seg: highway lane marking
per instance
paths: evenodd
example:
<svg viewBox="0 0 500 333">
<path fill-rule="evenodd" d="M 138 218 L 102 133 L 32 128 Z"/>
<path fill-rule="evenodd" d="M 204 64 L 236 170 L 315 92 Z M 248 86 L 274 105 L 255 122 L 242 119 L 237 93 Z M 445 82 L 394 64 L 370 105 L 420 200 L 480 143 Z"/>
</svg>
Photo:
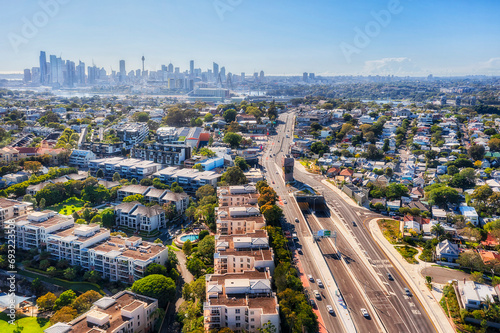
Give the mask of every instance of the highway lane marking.
<svg viewBox="0 0 500 333">
<path fill-rule="evenodd" d="M 418 310 L 412 310 L 412 313 L 415 315 L 421 315 L 421 312 Z"/>
</svg>

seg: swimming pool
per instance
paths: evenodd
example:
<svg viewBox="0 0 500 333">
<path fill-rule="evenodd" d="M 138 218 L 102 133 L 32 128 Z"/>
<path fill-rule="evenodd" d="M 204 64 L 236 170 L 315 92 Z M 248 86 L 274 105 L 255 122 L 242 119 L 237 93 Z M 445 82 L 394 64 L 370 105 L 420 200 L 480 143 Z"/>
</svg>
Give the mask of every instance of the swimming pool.
<svg viewBox="0 0 500 333">
<path fill-rule="evenodd" d="M 188 234 L 190 235 L 185 235 L 180 237 L 180 240 L 183 242 L 188 241 L 186 240 L 194 241 L 198 240 L 198 235 L 192 234 Z"/>
</svg>

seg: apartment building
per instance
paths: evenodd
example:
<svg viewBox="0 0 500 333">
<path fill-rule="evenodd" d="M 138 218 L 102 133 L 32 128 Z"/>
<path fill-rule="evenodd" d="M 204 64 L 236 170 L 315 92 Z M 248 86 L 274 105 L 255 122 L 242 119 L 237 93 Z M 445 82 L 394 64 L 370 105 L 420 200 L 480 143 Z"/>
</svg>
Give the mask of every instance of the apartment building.
<svg viewBox="0 0 500 333">
<path fill-rule="evenodd" d="M 200 187 L 206 185 L 211 185 L 215 188 L 217 188 L 217 184 L 220 180 L 222 175 L 218 173 L 211 171 L 199 171 L 195 169 L 179 169 L 176 167 L 168 167 L 153 174 L 153 177 L 159 178 L 163 183 L 170 185 L 176 181 L 186 192 L 190 193 L 194 193 Z"/>
<path fill-rule="evenodd" d="M 66 259 L 72 265 L 78 265 L 86 269 L 98 271 L 103 278 L 107 278 L 111 281 L 121 281 L 125 283 L 131 283 L 143 277 L 147 266 L 153 263 L 164 264 L 168 257 L 168 249 L 162 244 L 143 242 L 140 237 L 125 238 L 121 236 L 111 236 L 109 229 L 101 228 L 96 224 L 76 225 L 68 229 L 50 235 L 47 239 L 47 249 L 54 260 Z"/>
<path fill-rule="evenodd" d="M 32 208 L 33 204 L 28 202 L 23 202 L 15 200 L 7 199 L 0 196 L 0 227 L 4 227 L 3 225 L 5 221 L 19 217 L 27 214 L 32 211 L 33 207 Z"/>
<path fill-rule="evenodd" d="M 161 169 L 161 165 L 160 164 L 133 158 L 129 159 L 120 157 L 114 157 L 112 158 L 106 158 L 91 160 L 89 162 L 89 167 L 91 174 L 95 175 L 99 169 L 103 170 L 105 178 L 111 179 L 116 171 L 121 177 L 129 179 L 132 178 L 141 179 L 149 176 Z"/>
<path fill-rule="evenodd" d="M 44 333 L 74 333 L 78 332 L 97 333 L 122 333 L 135 332 L 146 333 L 153 332 L 154 326 L 157 316 L 155 311 L 158 307 L 158 300 L 153 298 L 141 295 L 125 290 L 118 293 L 110 297 L 103 297 L 95 302 L 89 310 L 71 321 L 67 323 L 57 323 L 44 330 Z"/>
<path fill-rule="evenodd" d="M 96 159 L 96 155 L 92 151 L 88 150 L 73 150 L 69 158 L 69 165 L 71 166 L 84 167 L 84 168 L 88 167 L 90 160 L 92 160 Z"/>
<path fill-rule="evenodd" d="M 179 128 L 173 127 L 160 127 L 156 132 L 156 142 L 164 144 L 169 144 L 186 145 L 192 148 L 197 148 L 204 144 L 208 143 L 210 137 L 210 133 L 206 132 L 200 127 L 183 127 Z"/>
<path fill-rule="evenodd" d="M 263 230 L 256 230 L 255 232 L 244 235 L 215 235 L 215 242 L 214 267 L 214 274 L 237 273 L 241 273 L 245 271 L 251 270 L 266 271 L 268 268 L 272 275 L 275 267 L 274 262 L 274 253 L 269 247 L 267 231 Z"/>
<path fill-rule="evenodd" d="M 158 205 L 147 207 L 134 200 L 133 202 L 126 202 L 114 207 L 114 209 L 116 220 L 116 225 L 119 227 L 125 227 L 135 231 L 148 232 L 148 233 L 161 228 L 166 227 L 166 223 L 165 212 L 162 207 Z"/>
<path fill-rule="evenodd" d="M 151 202 L 157 202 L 162 205 L 165 204 L 174 204 L 176 208 L 176 212 L 181 213 L 185 211 L 188 207 L 189 203 L 189 196 L 185 193 L 174 193 L 168 190 L 157 189 L 153 187 L 144 186 L 140 185 L 129 185 L 121 188 L 117 191 L 117 197 L 119 201 L 123 201 L 124 198 L 128 196 L 138 194 L 143 195 L 146 201 Z"/>
<path fill-rule="evenodd" d="M 61 215 L 53 211 L 47 210 L 40 212 L 32 212 L 25 216 L 20 217 L 14 220 L 15 221 L 16 235 L 16 242 L 17 248 L 28 250 L 35 248 L 42 248 L 46 246 L 48 237 L 51 234 L 61 230 L 69 228 L 74 225 L 74 220 L 72 216 Z"/>
<path fill-rule="evenodd" d="M 217 233 L 221 235 L 241 235 L 254 232 L 259 229 L 265 226 L 265 218 L 261 215 L 257 206 L 247 206 L 233 207 L 215 207 L 216 219 Z"/>
<path fill-rule="evenodd" d="M 184 144 L 173 144 L 151 143 L 141 143 L 131 148 L 131 157 L 150 161 L 161 164 L 164 166 L 176 166 L 183 165 L 184 161 L 191 157 L 191 147 Z"/>
<path fill-rule="evenodd" d="M 219 206 L 225 207 L 226 206 L 254 205 L 257 204 L 258 199 L 259 195 L 255 186 L 251 185 L 238 185 L 236 186 L 231 186 L 219 187 L 217 190 L 217 196 L 219 200 Z"/>
<path fill-rule="evenodd" d="M 120 124 L 112 127 L 116 132 L 116 136 L 123 142 L 126 149 L 129 149 L 138 144 L 144 141 L 148 135 L 149 129 L 146 123 L 126 123 Z"/>
<path fill-rule="evenodd" d="M 120 155 L 122 154 L 122 151 L 125 147 L 123 142 L 110 143 L 100 142 L 83 142 L 81 146 L 82 150 L 89 150 L 93 152 L 96 156 L 98 158 L 110 157 Z"/>
<path fill-rule="evenodd" d="M 271 274 L 267 271 L 262 272 L 256 271 L 246 271 L 241 273 L 223 274 L 210 274 L 206 275 L 206 301 L 203 305 L 205 331 L 226 327 L 231 329 L 236 332 L 241 332 L 244 330 L 250 332 L 256 332 L 265 324 L 270 321 L 280 333 L 280 328 L 279 307 L 276 295 L 272 290 L 271 283 Z"/>
</svg>

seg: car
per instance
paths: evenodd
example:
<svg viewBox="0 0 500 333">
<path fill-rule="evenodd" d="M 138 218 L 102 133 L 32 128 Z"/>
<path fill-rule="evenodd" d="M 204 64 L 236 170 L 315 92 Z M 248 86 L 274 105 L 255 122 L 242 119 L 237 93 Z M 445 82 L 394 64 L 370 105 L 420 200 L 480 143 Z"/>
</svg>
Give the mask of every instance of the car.
<svg viewBox="0 0 500 333">
<path fill-rule="evenodd" d="M 274 180 L 273 182 L 272 180 L 272 184 L 275 184 Z"/>
<path fill-rule="evenodd" d="M 308 279 L 312 282 L 314 282 L 314 277 L 313 279 L 312 275 L 308 275 Z"/>
<path fill-rule="evenodd" d="M 314 308 L 316 308 L 316 304 L 314 300 L 315 299 L 310 298 L 312 299 L 309 299 L 309 304 Z"/>
<path fill-rule="evenodd" d="M 279 174 L 278 170 L 277 172 L 276 170 L 276 174 Z"/>
<path fill-rule="evenodd" d="M 329 313 L 333 315 L 335 314 L 335 313 L 332 306 L 330 305 L 326 305 L 326 308 Z"/>
<path fill-rule="evenodd" d="M 319 300 L 320 300 L 322 299 L 320 293 L 319 294 L 318 290 L 313 290 L 313 293 L 315 297 Z"/>
<path fill-rule="evenodd" d="M 355 221 L 352 221 L 352 225 L 354 226 L 358 226 L 357 225 Z"/>
<path fill-rule="evenodd" d="M 389 273 L 387 273 L 387 276 L 388 280 L 394 281 L 392 280 L 394 280 L 393 276 Z"/>
<path fill-rule="evenodd" d="M 283 201 L 284 204 L 287 204 L 287 202 L 285 198 Z"/>
<path fill-rule="evenodd" d="M 295 222 L 299 223 L 299 220 L 296 216 L 295 221 Z"/>
<path fill-rule="evenodd" d="M 365 308 L 361 308 L 361 310 L 360 310 L 363 316 L 367 318 L 369 317 L 369 313 L 368 312 Z"/>
<path fill-rule="evenodd" d="M 297 250 L 298 254 L 303 255 L 303 252 L 301 248 L 298 248 Z"/>
<path fill-rule="evenodd" d="M 316 280 L 317 285 L 321 288 L 324 288 L 324 286 L 321 280 L 319 279 Z"/>
<path fill-rule="evenodd" d="M 404 292 L 407 296 L 411 297 L 412 295 L 409 289 L 408 288 L 404 288 Z"/>
</svg>

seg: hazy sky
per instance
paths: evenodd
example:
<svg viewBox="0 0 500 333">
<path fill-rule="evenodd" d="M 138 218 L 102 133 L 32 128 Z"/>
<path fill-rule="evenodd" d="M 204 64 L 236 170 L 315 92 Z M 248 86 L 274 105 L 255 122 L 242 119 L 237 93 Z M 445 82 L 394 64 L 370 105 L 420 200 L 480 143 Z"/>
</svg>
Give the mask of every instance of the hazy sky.
<svg viewBox="0 0 500 333">
<path fill-rule="evenodd" d="M 194 59 L 196 68 L 211 68 L 213 60 L 230 72 L 251 74 L 262 69 L 268 74 L 297 74 L 311 72 L 335 75 L 344 74 L 447 75 L 478 74 L 500 75 L 500 0 L 300 0 L 98 0 L 0 0 L 0 72 L 18 72 L 38 65 L 39 50 L 75 61 L 82 60 L 88 65 L 94 63 L 98 66 L 117 70 L 120 58 L 126 60 L 126 71 L 139 68 L 142 54 L 146 59 L 146 69 L 155 70 L 170 62 L 184 70 L 189 68 L 189 60 Z"/>
</svg>

